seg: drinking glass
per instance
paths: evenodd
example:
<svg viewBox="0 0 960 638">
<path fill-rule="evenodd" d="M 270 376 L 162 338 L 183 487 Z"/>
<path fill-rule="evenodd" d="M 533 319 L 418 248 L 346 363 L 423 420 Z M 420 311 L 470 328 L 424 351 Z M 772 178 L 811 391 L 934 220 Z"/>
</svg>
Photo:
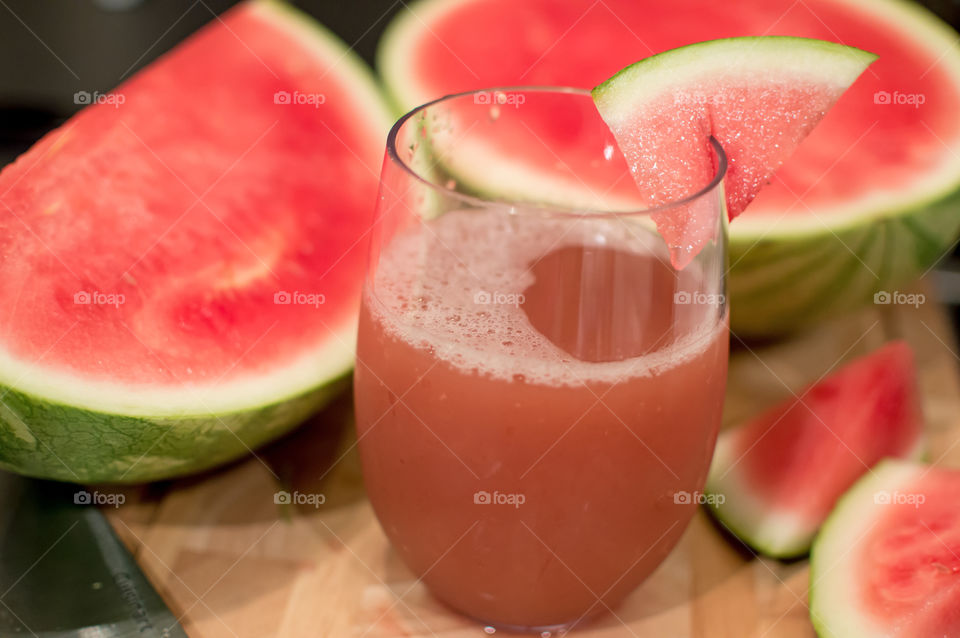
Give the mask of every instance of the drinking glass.
<svg viewBox="0 0 960 638">
<path fill-rule="evenodd" d="M 728 313 L 725 295 L 726 217 L 722 184 L 726 161 L 721 147 L 711 139 L 713 177 L 687 198 L 655 208 L 645 207 L 625 160 L 587 92 L 573 89 L 507 88 L 449 96 L 410 111 L 393 126 L 388 138 L 361 310 L 354 382 L 358 440 L 364 478 L 371 503 L 396 552 L 439 601 L 481 622 L 506 629 L 542 631 L 570 626 L 616 605 L 654 570 L 677 542 L 699 503 L 720 422 L 728 355 Z M 656 224 L 698 218 L 702 248 L 689 264 L 677 270 Z"/>
</svg>

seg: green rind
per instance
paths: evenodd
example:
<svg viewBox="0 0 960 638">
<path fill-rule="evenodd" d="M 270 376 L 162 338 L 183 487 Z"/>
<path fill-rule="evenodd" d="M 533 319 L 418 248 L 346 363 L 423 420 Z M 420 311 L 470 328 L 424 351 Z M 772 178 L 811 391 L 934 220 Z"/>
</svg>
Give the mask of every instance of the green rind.
<svg viewBox="0 0 960 638">
<path fill-rule="evenodd" d="M 16 382 L 0 383 L 0 468 L 34 477 L 85 483 L 137 483 L 163 479 L 201 471 L 233 460 L 293 429 L 344 389 L 352 365 L 327 365 L 323 374 L 297 386 L 285 388 L 256 406 L 245 396 L 235 397 L 243 409 L 206 410 L 204 398 L 195 406 L 162 410 L 162 417 L 149 414 L 125 414 L 111 408 L 66 403 L 55 396 L 56 388 L 44 388 L 44 395 L 17 387 Z M 386 133 L 392 117 L 374 73 L 342 41 L 314 20 L 282 0 L 251 0 L 249 4 L 289 27 L 291 38 L 312 39 L 320 46 L 335 49 L 340 55 L 336 62 L 347 70 L 338 72 L 353 78 L 368 125 L 375 124 Z M 354 339 L 355 326 L 346 326 L 330 339 Z"/>
<path fill-rule="evenodd" d="M 154 418 L 103 413 L 53 402 L 0 385 L 0 468 L 35 477 L 83 483 L 141 483 L 193 473 L 237 459 L 259 446 L 288 432 L 322 407 L 348 384 L 342 376 L 295 398 L 233 413 Z"/>
<path fill-rule="evenodd" d="M 737 506 L 745 499 L 750 499 L 750 495 L 745 493 L 742 488 L 733 486 L 734 476 L 729 479 L 716 479 L 714 473 L 716 468 L 712 467 L 705 489 L 706 493 L 714 497 L 714 502 L 719 502 L 718 497 L 722 495 L 724 503 L 707 508 L 709 512 L 721 525 L 753 550 L 766 556 L 783 560 L 798 558 L 804 556 L 809 550 L 812 539 L 805 536 L 784 539 L 787 533 L 776 539 L 766 537 L 755 531 L 757 526 L 750 511 L 762 508 L 758 503 L 751 503 L 744 506 Z"/>
<path fill-rule="evenodd" d="M 685 83 L 684 73 L 691 73 L 698 78 L 712 73 L 711 64 L 725 71 L 751 66 L 761 69 L 788 69 L 795 65 L 794 71 L 836 79 L 838 85 L 848 86 L 877 58 L 875 54 L 852 47 L 818 39 L 790 36 L 744 36 L 699 42 L 662 52 L 629 65 L 596 87 L 591 92 L 605 120 L 633 113 L 636 102 L 645 102 L 660 95 L 662 90 Z"/>
<path fill-rule="evenodd" d="M 748 483 L 742 481 L 735 467 L 730 467 L 731 457 L 738 453 L 734 450 L 725 450 L 723 446 L 724 436 L 732 436 L 733 431 L 721 434 L 704 492 L 715 497 L 723 495 L 723 504 L 708 508 L 711 515 L 740 540 L 759 553 L 769 557 L 784 560 L 796 559 L 808 555 L 817 533 L 816 528 L 812 533 L 783 526 L 771 526 L 769 520 L 763 521 L 758 518 L 770 515 L 769 506 L 753 498 Z M 925 457 L 925 445 L 921 435 L 916 441 L 911 451 L 901 463 L 922 461 Z M 868 475 L 875 473 L 881 462 L 868 471 Z M 722 471 L 722 479 L 716 475 Z M 787 512 L 779 511 L 783 517 Z"/>
<path fill-rule="evenodd" d="M 740 337 L 750 338 L 775 336 L 853 311 L 871 303 L 877 291 L 895 292 L 926 272 L 951 250 L 960 231 L 960 193 L 959 189 L 921 209 L 905 209 L 884 214 L 871 221 L 834 230 L 825 228 L 823 234 L 797 238 L 773 237 L 757 240 L 730 235 L 730 265 L 731 330 Z M 795 276 L 795 271 L 804 264 L 810 265 L 805 276 Z M 829 281 L 825 292 L 822 288 L 824 278 Z"/>
<path fill-rule="evenodd" d="M 848 591 L 828 592 L 826 585 L 836 586 L 837 578 L 830 575 L 838 570 L 843 570 L 842 562 L 853 549 L 846 541 L 833 548 L 834 540 L 846 529 L 863 529 L 867 532 L 871 524 L 870 513 L 882 506 L 874 503 L 874 494 L 879 491 L 895 489 L 920 476 L 927 468 L 920 464 L 894 460 L 884 460 L 877 464 L 872 471 L 855 483 L 838 501 L 833 511 L 821 528 L 813 544 L 810 561 L 810 586 L 809 601 L 810 617 L 819 638 L 873 638 L 879 635 L 876 628 L 870 628 L 870 620 L 865 617 L 857 618 L 857 609 L 839 599 L 841 594 L 853 594 Z M 837 613 L 844 614 L 843 618 L 837 618 Z M 858 539 L 863 534 L 856 534 Z M 843 630 L 837 629 L 842 624 Z"/>
</svg>

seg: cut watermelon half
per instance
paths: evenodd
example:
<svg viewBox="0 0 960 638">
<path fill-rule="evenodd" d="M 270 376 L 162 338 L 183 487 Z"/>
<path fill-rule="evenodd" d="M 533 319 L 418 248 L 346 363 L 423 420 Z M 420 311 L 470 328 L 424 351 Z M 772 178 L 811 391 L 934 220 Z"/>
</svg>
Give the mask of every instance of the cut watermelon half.
<svg viewBox="0 0 960 638">
<path fill-rule="evenodd" d="M 282 3 L 259 1 L 240 4 L 113 91 L 119 98 L 87 107 L 0 173 L 0 409 L 0 467 L 30 475 L 74 481 L 141 481 L 186 473 L 227 461 L 290 429 L 321 405 L 352 365 L 359 296 L 366 260 L 364 240 L 370 225 L 389 114 L 368 70 L 334 36 Z"/>
<path fill-rule="evenodd" d="M 927 638 L 960 636 L 960 471 L 932 467 L 888 459 L 866 475 L 841 499 L 817 538 L 811 558 L 810 616 L 821 638 Z"/>
<path fill-rule="evenodd" d="M 801 142 L 877 56 L 867 52 L 826 41 L 788 37 L 765 36 L 724 39 L 694 44 L 661 53 L 629 66 L 593 90 L 592 95 L 604 121 L 610 126 L 645 202 L 653 207 L 690 197 L 710 182 L 717 169 L 710 136 L 718 140 L 727 156 L 728 168 L 724 183 L 729 219 L 740 214 Z M 692 214 L 690 206 L 654 213 L 654 221 L 669 246 L 674 267 L 683 268 L 711 238 L 716 221 Z"/>
<path fill-rule="evenodd" d="M 446 94 L 490 87 L 528 85 L 594 87 L 633 61 L 694 42 L 744 36 L 777 35 L 830 40 L 876 53 L 879 57 L 775 175 L 774 179 L 730 229 L 730 266 L 731 328 L 740 335 L 765 335 L 781 333 L 869 303 L 878 290 L 893 291 L 927 269 L 952 245 L 960 226 L 960 59 L 957 33 L 918 3 L 902 0 L 738 0 L 735 6 L 710 0 L 525 0 L 419 0 L 398 14 L 385 33 L 378 50 L 378 67 L 397 103 L 406 110 Z M 516 181 L 537 186 L 539 156 L 519 144 L 477 165 L 498 166 L 508 157 Z M 535 127 L 547 146 L 555 149 L 568 133 L 568 122 L 550 129 L 551 113 L 545 104 L 541 115 L 525 104 L 525 120 L 542 117 L 544 125 Z M 576 174 L 589 175 L 590 154 L 579 164 L 565 156 Z M 568 203 L 575 201 L 577 181 L 556 192 Z M 604 192 L 584 178 L 592 191 Z"/>
<path fill-rule="evenodd" d="M 806 554 L 818 529 L 844 491 L 883 457 L 916 458 L 922 453 L 921 436 L 922 427 L 912 351 L 906 343 L 897 341 L 854 361 L 752 421 L 720 434 L 707 483 L 707 492 L 724 497 L 713 499 L 721 505 L 709 509 L 723 524 L 751 547 L 769 556 L 787 558 Z"/>
</svg>

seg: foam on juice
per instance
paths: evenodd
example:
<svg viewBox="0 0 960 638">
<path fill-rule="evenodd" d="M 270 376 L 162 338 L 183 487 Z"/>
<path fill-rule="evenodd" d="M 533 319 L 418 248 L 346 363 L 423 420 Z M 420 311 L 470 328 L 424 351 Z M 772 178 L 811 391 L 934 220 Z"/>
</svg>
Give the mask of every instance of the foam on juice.
<svg viewBox="0 0 960 638">
<path fill-rule="evenodd" d="M 382 253 L 371 288 L 365 289 L 366 304 L 375 319 L 393 337 L 429 351 L 456 368 L 509 381 L 514 380 L 547 385 L 580 385 L 584 382 L 616 383 L 627 378 L 655 375 L 699 354 L 716 339 L 724 324 L 706 305 L 701 318 L 692 329 L 653 352 L 617 361 L 592 362 L 571 356 L 534 328 L 523 309 L 523 292 L 535 281 L 529 265 L 544 255 L 566 246 L 596 246 L 638 253 L 665 261 L 669 259 L 660 239 L 636 222 L 621 218 L 547 217 L 527 214 L 515 215 L 478 210 L 453 211 L 393 238 Z M 694 266 L 677 276 L 692 280 L 699 276 L 699 271 Z"/>
</svg>

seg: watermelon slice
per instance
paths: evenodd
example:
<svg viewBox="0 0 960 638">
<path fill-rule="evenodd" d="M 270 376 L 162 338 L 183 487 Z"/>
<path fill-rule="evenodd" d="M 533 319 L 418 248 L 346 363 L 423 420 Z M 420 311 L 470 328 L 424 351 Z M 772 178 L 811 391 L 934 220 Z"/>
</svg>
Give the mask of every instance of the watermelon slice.
<svg viewBox="0 0 960 638">
<path fill-rule="evenodd" d="M 839 502 L 814 543 L 811 564 L 810 616 L 821 638 L 932 638 L 960 636 L 960 509 L 957 496 L 960 492 L 960 471 L 932 467 L 900 461 L 886 460 L 858 482 Z"/>
<path fill-rule="evenodd" d="M 41 140 L 0 175 L 0 467 L 25 474 L 74 481 L 142 481 L 182 474 L 227 461 L 290 429 L 322 404 L 352 366 L 359 294 L 366 261 L 364 239 L 370 224 L 389 115 L 367 69 L 336 38 L 284 4 L 258 1 L 240 4 L 114 91 L 124 97 L 88 107 Z"/>
<path fill-rule="evenodd" d="M 876 53 L 880 58 L 849 90 L 730 229 L 730 286 L 733 331 L 743 335 L 777 334 L 870 302 L 877 290 L 893 291 L 927 269 L 952 245 L 960 226 L 960 103 L 960 48 L 957 33 L 916 2 L 902 0 L 740 0 L 734 5 L 707 0 L 525 0 L 420 0 L 398 15 L 386 32 L 378 51 L 378 67 L 397 103 L 407 109 L 445 94 L 494 86 L 539 85 L 593 87 L 635 60 L 694 42 L 741 36 L 777 35 L 807 37 L 834 41 Z M 505 149 L 518 184 L 536 184 L 537 155 L 528 146 Z M 541 117 L 525 104 L 525 120 L 542 117 L 545 124 L 533 127 L 550 147 L 556 148 L 569 133 L 569 121 L 549 129 L 551 113 L 544 104 Z M 589 174 L 590 155 L 579 165 L 565 156 L 579 175 Z M 555 191 L 567 202 L 574 201 L 573 183 Z M 476 165 L 498 166 L 502 160 L 486 160 Z"/>
<path fill-rule="evenodd" d="M 921 420 L 912 351 L 906 343 L 897 341 L 854 361 L 752 421 L 720 435 L 707 482 L 707 493 L 724 496 L 713 500 L 722 504 L 708 509 L 746 544 L 767 555 L 784 558 L 806 554 L 818 529 L 829 514 L 840 495 L 883 457 L 917 458 L 921 453 Z"/>
<path fill-rule="evenodd" d="M 629 66 L 593 90 L 592 95 L 604 121 L 609 125 L 647 205 L 655 206 L 690 197 L 709 183 L 717 170 L 709 137 L 715 137 L 722 146 L 729 162 L 724 184 L 730 220 L 739 215 L 848 87 L 877 58 L 873 54 L 829 42 L 801 38 L 768 36 L 723 39 L 690 45 L 656 55 Z M 686 206 L 653 214 L 653 218 L 670 248 L 674 267 L 683 268 L 710 239 L 716 222 Z"/>
</svg>

